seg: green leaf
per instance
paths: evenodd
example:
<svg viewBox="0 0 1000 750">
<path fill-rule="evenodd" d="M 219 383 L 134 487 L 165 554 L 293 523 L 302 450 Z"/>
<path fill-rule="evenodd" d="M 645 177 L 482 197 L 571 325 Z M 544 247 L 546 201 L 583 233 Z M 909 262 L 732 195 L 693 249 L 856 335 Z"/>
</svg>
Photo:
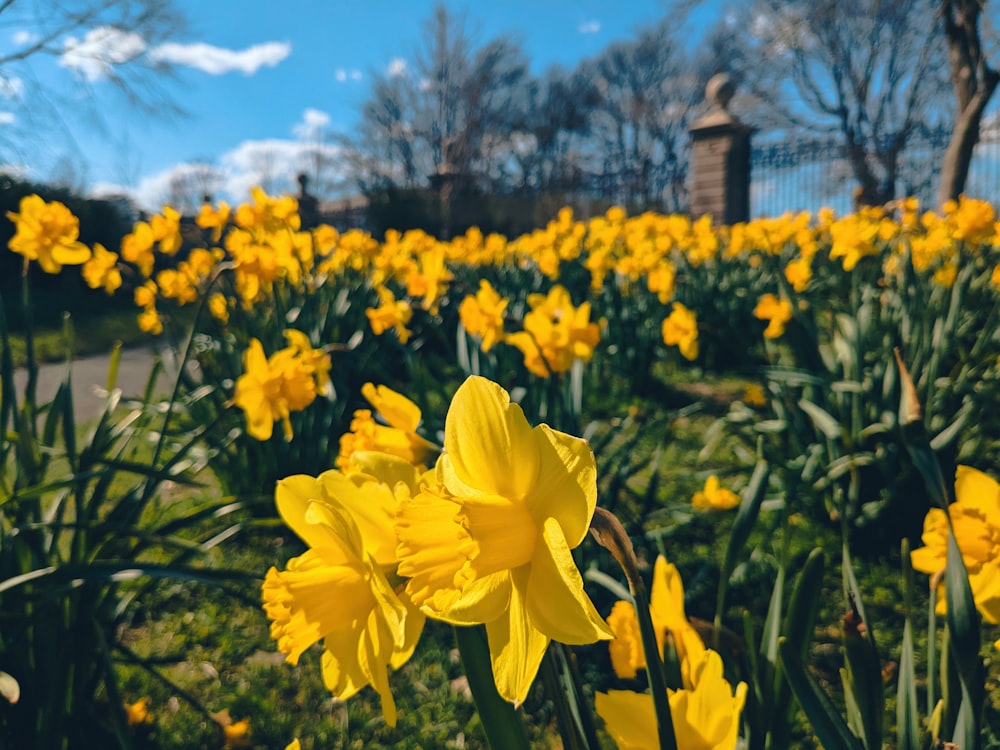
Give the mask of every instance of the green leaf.
<svg viewBox="0 0 1000 750">
<path fill-rule="evenodd" d="M 741 494 L 741 502 L 736 515 L 727 545 L 721 570 L 716 606 L 715 619 L 716 629 L 720 627 L 729 581 L 759 515 L 760 507 L 766 492 L 770 472 L 768 463 L 764 460 L 759 459 L 749 482 Z"/>
<path fill-rule="evenodd" d="M 824 409 L 804 398 L 799 400 L 798 405 L 809 417 L 815 427 L 829 440 L 836 440 L 841 435 L 842 429 L 838 421 Z"/>
<path fill-rule="evenodd" d="M 896 704 L 897 746 L 898 750 L 921 750 L 920 733 L 920 722 L 917 699 L 914 648 L 912 630 L 913 569 L 910 563 L 910 549 L 908 540 L 904 538 L 901 543 L 902 574 L 904 598 L 904 626 L 898 670 Z"/>
<path fill-rule="evenodd" d="M 828 697 L 822 690 L 812 675 L 807 671 L 795 645 L 783 638 L 779 639 L 778 650 L 781 663 L 792 690 L 808 719 L 822 746 L 827 750 L 864 750 L 860 740 L 854 736 Z"/>
<path fill-rule="evenodd" d="M 904 625 L 901 653 L 898 671 L 896 715 L 897 731 L 897 749 L 902 750 L 920 750 L 919 716 L 917 704 L 914 651 L 910 617 L 907 615 Z"/>
</svg>

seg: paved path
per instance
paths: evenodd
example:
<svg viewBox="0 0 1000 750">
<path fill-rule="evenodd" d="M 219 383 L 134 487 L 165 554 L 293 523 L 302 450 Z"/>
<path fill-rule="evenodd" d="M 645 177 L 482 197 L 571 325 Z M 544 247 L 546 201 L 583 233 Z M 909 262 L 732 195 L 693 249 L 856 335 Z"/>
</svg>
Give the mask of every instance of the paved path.
<svg viewBox="0 0 1000 750">
<path fill-rule="evenodd" d="M 104 398 L 101 392 L 106 386 L 110 360 L 109 354 L 75 359 L 72 365 L 72 383 L 75 418 L 78 424 L 97 418 L 104 405 Z M 155 353 L 148 347 L 127 348 L 122 351 L 117 380 L 117 385 L 125 397 L 137 397 L 143 394 L 153 366 Z M 39 405 L 51 400 L 66 374 L 66 363 L 55 363 L 40 365 L 37 397 Z M 19 400 L 27 380 L 27 372 L 22 368 L 14 374 Z M 157 389 L 165 392 L 173 380 L 162 374 L 157 383 Z"/>
</svg>

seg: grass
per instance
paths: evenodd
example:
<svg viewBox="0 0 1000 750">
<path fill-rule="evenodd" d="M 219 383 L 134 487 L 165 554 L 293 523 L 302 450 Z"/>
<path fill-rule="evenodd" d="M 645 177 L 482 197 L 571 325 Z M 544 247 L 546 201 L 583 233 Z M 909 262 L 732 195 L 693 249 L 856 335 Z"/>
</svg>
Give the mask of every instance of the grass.
<svg viewBox="0 0 1000 750">
<path fill-rule="evenodd" d="M 72 319 L 72 356 L 76 358 L 107 354 L 118 341 L 127 346 L 149 343 L 153 338 L 138 328 L 135 310 L 112 309 L 101 313 L 93 313 L 85 317 Z M 64 327 L 40 326 L 34 330 L 34 344 L 36 360 L 41 363 L 65 361 L 67 354 L 67 331 Z M 26 348 L 24 335 L 13 331 L 10 337 L 11 350 L 15 365 L 19 367 L 26 365 Z"/>
</svg>

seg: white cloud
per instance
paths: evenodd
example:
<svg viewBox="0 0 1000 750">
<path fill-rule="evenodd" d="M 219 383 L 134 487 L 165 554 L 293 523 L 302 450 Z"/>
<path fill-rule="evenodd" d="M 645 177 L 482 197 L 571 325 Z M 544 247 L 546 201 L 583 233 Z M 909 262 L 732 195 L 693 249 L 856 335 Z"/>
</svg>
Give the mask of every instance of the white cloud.
<svg viewBox="0 0 1000 750">
<path fill-rule="evenodd" d="M 189 44 L 165 43 L 152 50 L 150 54 L 153 59 L 191 67 L 212 75 L 219 75 L 236 70 L 248 75 L 254 74 L 263 66 L 273 67 L 288 57 L 291 52 L 291 44 L 287 42 L 270 42 L 254 45 L 243 50 L 230 50 L 199 42 Z"/>
<path fill-rule="evenodd" d="M 246 140 L 220 156 L 217 167 L 218 181 L 211 192 L 215 201 L 226 200 L 233 204 L 247 201 L 254 186 L 260 185 L 273 194 L 297 194 L 296 178 L 298 174 L 308 169 L 309 162 L 320 160 L 325 164 L 337 165 L 341 154 L 340 147 L 328 144 L 318 144 L 286 139 Z M 107 184 L 100 187 L 116 194 L 126 193 L 132 196 L 138 206 L 148 211 L 159 211 L 175 185 L 193 177 L 197 178 L 197 171 L 204 169 L 204 165 L 180 163 L 141 179 L 135 191 Z"/>
<path fill-rule="evenodd" d="M 82 40 L 72 36 L 65 38 L 63 54 L 59 58 L 59 64 L 82 76 L 89 82 L 95 82 L 102 78 L 113 75 L 113 66 L 129 62 L 142 54 L 146 48 L 145 42 L 139 34 L 108 26 L 103 26 L 89 30 Z"/>
<path fill-rule="evenodd" d="M 12 35 L 12 40 L 15 45 L 19 47 L 23 47 L 32 44 L 40 39 L 39 35 L 31 31 L 24 29 L 16 30 Z"/>
<path fill-rule="evenodd" d="M 303 118 L 301 122 L 293 126 L 292 131 L 293 135 L 300 140 L 308 141 L 315 140 L 330 123 L 331 119 L 328 113 L 312 108 L 307 108 L 303 113 Z"/>
<path fill-rule="evenodd" d="M 347 82 L 348 80 L 356 82 L 362 80 L 362 74 L 360 70 L 356 69 L 352 69 L 338 68 L 335 72 L 335 78 L 337 82 L 342 83 Z"/>
<path fill-rule="evenodd" d="M 601 28 L 601 23 L 596 20 L 592 20 L 582 23 L 578 27 L 578 32 L 582 34 L 595 34 L 599 32 Z"/>
<path fill-rule="evenodd" d="M 391 60 L 387 68 L 387 74 L 391 77 L 397 77 L 406 74 L 408 67 L 405 59 L 397 57 Z"/>
<path fill-rule="evenodd" d="M 14 123 L 16 119 L 16 115 L 12 112 L 6 111 L 0 111 L 0 125 L 9 125 Z"/>
<path fill-rule="evenodd" d="M 21 98 L 24 91 L 24 84 L 23 80 L 15 76 L 8 76 L 0 74 L 0 98 L 11 100 Z"/>
</svg>

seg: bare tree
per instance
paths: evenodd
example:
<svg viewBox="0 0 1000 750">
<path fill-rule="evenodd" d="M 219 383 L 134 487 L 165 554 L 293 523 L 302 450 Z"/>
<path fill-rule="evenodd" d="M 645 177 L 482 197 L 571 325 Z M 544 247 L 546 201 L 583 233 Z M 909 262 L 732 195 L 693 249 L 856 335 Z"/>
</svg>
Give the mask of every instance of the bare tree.
<svg viewBox="0 0 1000 750">
<path fill-rule="evenodd" d="M 416 51 L 412 66 L 401 64 L 387 72 L 375 74 L 372 95 L 363 107 L 361 137 L 356 146 L 355 165 L 363 170 L 362 180 L 378 185 L 421 185 L 431 173 L 448 172 L 488 179 L 496 158 L 506 157 L 506 142 L 497 135 L 517 133 L 525 127 L 520 89 L 527 81 L 527 61 L 518 43 L 500 37 L 479 46 L 467 30 L 464 18 L 450 13 L 444 5 L 437 6 L 422 35 L 426 45 Z"/>
<path fill-rule="evenodd" d="M 163 197 L 163 202 L 186 216 L 195 214 L 206 199 L 212 199 L 224 183 L 224 175 L 221 169 L 209 160 L 196 160 L 174 167 L 166 188 L 166 193 Z"/>
<path fill-rule="evenodd" d="M 603 176 L 605 196 L 613 200 L 675 211 L 686 208 L 685 180 L 688 142 L 687 126 L 694 107 L 701 102 L 704 81 L 691 72 L 691 62 L 679 38 L 677 20 L 671 16 L 653 28 L 641 31 L 635 40 L 613 44 L 595 58 L 582 64 L 577 75 L 593 85 L 592 105 L 589 109 L 589 137 L 595 162 L 590 169 Z"/>
<path fill-rule="evenodd" d="M 174 70 L 171 64 L 154 54 L 160 43 L 174 38 L 187 27 L 185 20 L 173 0 L 66 0 L 58 3 L 45 0 L 3 0 L 0 4 L 0 24 L 12 33 L 0 53 L 0 99 L 16 111 L 18 122 L 4 128 L 0 143 L 9 156 L 18 152 L 20 143 L 37 138 L 37 132 L 59 130 L 71 148 L 77 148 L 72 135 L 80 117 L 101 125 L 99 107 L 81 108 L 81 101 L 94 101 L 99 81 L 107 81 L 133 105 L 162 117 L 182 112 L 160 83 Z M 36 59 L 53 56 L 70 75 L 73 84 L 63 89 L 53 88 L 50 81 L 42 82 L 33 69 Z"/>
<path fill-rule="evenodd" d="M 915 134 L 940 124 L 933 120 L 947 85 L 939 72 L 943 66 L 943 43 L 933 16 L 926 12 L 924 0 L 761 0 L 754 6 L 749 25 L 755 44 L 756 64 L 780 70 L 796 94 L 792 97 L 771 96 L 772 103 L 792 122 L 813 132 L 834 132 L 842 139 L 847 160 L 858 183 L 858 201 L 864 204 L 878 204 L 894 198 L 901 156 Z"/>
<path fill-rule="evenodd" d="M 950 77 L 956 100 L 956 114 L 951 136 L 941 163 L 938 199 L 940 205 L 950 199 L 956 199 L 965 187 L 975 146 L 978 141 L 983 114 L 1000 80 L 1000 74 L 989 64 L 980 30 L 980 21 L 985 0 L 942 0 L 940 10 L 944 34 L 948 45 Z"/>
</svg>

